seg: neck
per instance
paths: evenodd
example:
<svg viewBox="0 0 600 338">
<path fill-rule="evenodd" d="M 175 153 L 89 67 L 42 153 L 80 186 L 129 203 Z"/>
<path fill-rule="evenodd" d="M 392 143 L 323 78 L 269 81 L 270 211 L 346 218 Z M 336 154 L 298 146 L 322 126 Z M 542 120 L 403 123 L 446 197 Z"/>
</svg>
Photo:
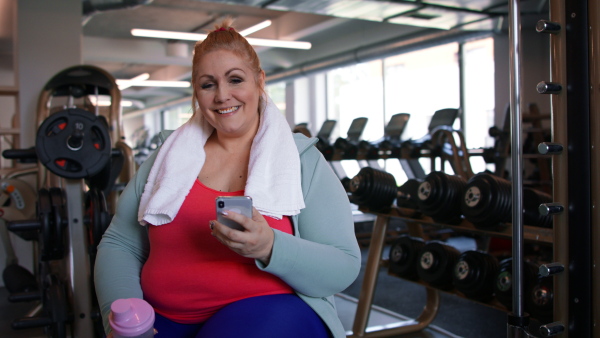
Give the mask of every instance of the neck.
<svg viewBox="0 0 600 338">
<path fill-rule="evenodd" d="M 208 141 L 213 143 L 222 149 L 226 152 L 232 154 L 236 154 L 244 152 L 249 152 L 256 134 L 256 129 L 252 132 L 245 134 L 241 136 L 233 136 L 224 135 L 220 133 L 215 130 L 210 137 Z"/>
</svg>

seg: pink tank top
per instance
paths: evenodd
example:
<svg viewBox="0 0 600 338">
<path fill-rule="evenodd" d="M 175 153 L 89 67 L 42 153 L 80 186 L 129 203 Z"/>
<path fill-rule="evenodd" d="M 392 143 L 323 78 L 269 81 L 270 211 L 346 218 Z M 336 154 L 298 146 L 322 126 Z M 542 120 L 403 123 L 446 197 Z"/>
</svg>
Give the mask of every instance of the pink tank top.
<svg viewBox="0 0 600 338">
<path fill-rule="evenodd" d="M 215 219 L 215 197 L 220 196 L 242 196 L 245 191 L 229 192 L 222 192 L 211 189 L 196 180 L 173 222 L 159 226 L 149 226 L 150 254 L 141 272 L 141 283 L 145 299 L 153 306 L 156 312 L 175 322 L 187 324 L 203 322 L 224 306 L 232 302 L 249 297 L 274 294 L 293 293 L 293 289 L 278 277 L 258 269 L 254 259 L 243 257 L 223 245 L 210 234 L 209 220 Z M 284 216 L 282 220 L 264 217 L 272 228 L 291 234 L 293 230 L 290 218 Z"/>
</svg>

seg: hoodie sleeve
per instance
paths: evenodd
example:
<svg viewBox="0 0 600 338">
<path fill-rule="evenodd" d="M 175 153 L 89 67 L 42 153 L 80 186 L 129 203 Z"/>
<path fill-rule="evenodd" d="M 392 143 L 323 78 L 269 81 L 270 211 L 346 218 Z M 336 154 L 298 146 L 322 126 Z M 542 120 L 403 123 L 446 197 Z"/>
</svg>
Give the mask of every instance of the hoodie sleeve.
<svg viewBox="0 0 600 338">
<path fill-rule="evenodd" d="M 303 187 L 306 206 L 297 217 L 297 236 L 275 231 L 275 238 L 270 265 L 265 266 L 258 262 L 259 268 L 278 276 L 297 291 L 311 297 L 326 297 L 342 291 L 350 285 L 357 277 L 361 266 L 361 256 L 355 233 L 352 213 L 348 197 L 339 179 L 316 147 L 311 147 L 301 155 Z"/>
</svg>

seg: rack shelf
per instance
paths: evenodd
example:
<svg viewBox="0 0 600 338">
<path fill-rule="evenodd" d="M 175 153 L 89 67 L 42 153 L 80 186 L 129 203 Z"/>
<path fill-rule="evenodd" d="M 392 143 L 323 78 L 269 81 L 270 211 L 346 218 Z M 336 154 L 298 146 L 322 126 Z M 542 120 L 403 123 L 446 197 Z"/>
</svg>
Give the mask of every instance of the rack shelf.
<svg viewBox="0 0 600 338">
<path fill-rule="evenodd" d="M 430 217 L 422 215 L 416 211 L 411 209 L 401 208 L 394 206 L 389 212 L 384 214 L 380 213 L 375 213 L 363 208 L 358 208 L 361 212 L 384 216 L 400 218 L 409 222 L 413 222 L 423 224 L 430 225 L 442 228 L 449 228 L 455 231 L 480 234 L 503 238 L 512 238 L 512 224 L 508 223 L 504 224 L 503 229 L 493 230 L 488 230 L 477 228 L 470 222 L 464 219 L 459 225 L 450 225 L 436 222 Z M 553 229 L 524 225 L 523 235 L 525 240 L 534 241 L 542 243 L 551 244 L 554 242 L 554 234 Z"/>
</svg>

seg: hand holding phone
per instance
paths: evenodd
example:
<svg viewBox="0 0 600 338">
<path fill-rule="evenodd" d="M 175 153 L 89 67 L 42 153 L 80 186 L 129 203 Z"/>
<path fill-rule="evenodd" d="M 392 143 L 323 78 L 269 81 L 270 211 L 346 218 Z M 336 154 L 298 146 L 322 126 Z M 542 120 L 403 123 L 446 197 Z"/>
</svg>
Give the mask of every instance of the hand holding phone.
<svg viewBox="0 0 600 338">
<path fill-rule="evenodd" d="M 233 229 L 244 231 L 244 227 L 238 223 L 232 220 L 224 218 L 221 212 L 226 211 L 230 211 L 238 213 L 243 215 L 249 218 L 252 218 L 252 201 L 251 197 L 247 196 L 220 196 L 216 198 L 216 217 L 218 222 L 223 224 Z"/>
</svg>

